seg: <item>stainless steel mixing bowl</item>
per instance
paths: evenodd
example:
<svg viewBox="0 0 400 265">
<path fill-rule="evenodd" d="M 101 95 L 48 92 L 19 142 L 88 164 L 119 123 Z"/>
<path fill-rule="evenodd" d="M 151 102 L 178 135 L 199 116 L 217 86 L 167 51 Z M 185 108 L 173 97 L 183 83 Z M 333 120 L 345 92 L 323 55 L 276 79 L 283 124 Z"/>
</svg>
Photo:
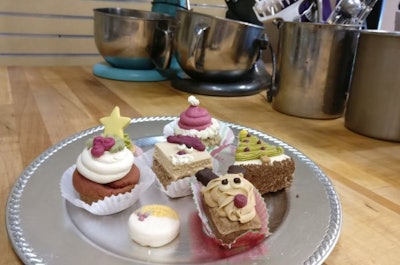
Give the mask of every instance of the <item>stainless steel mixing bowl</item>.
<svg viewBox="0 0 400 265">
<path fill-rule="evenodd" d="M 266 41 L 264 38 L 263 27 L 256 25 L 244 22 L 222 18 L 186 10 L 177 10 L 176 19 L 176 28 L 174 32 L 173 43 L 176 58 L 182 70 L 195 80 L 224 82 L 238 80 L 252 69 L 259 54 L 261 48 L 265 48 Z"/>
<path fill-rule="evenodd" d="M 97 48 L 99 52 L 108 63 L 114 67 L 130 69 L 150 69 L 154 68 L 153 60 L 158 60 L 162 57 L 168 58 L 171 51 L 171 43 L 170 36 L 173 30 L 174 18 L 166 14 L 147 11 L 119 8 L 99 8 L 93 10 L 94 14 L 94 35 Z"/>
</svg>

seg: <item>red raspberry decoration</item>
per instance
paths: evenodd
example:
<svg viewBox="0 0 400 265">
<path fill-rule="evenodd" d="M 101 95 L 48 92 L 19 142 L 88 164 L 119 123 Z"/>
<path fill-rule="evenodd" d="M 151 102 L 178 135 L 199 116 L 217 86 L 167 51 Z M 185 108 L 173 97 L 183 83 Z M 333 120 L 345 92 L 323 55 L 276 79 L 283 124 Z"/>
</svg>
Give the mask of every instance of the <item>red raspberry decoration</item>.
<svg viewBox="0 0 400 265">
<path fill-rule="evenodd" d="M 106 137 L 104 138 L 101 136 L 96 136 L 93 140 L 93 146 L 91 150 L 91 154 L 95 157 L 100 157 L 105 151 L 109 151 L 114 144 L 115 144 L 115 140 L 114 139 L 110 137 Z"/>
<path fill-rule="evenodd" d="M 144 221 L 148 216 L 149 218 L 149 214 L 147 213 L 142 213 L 140 212 L 137 214 L 139 222 L 140 221 Z"/>
<path fill-rule="evenodd" d="M 110 150 L 113 145 L 114 147 L 115 141 L 114 139 L 110 137 L 105 137 L 107 138 L 103 138 L 103 145 L 106 151 Z"/>
<path fill-rule="evenodd" d="M 103 154 L 105 150 L 103 145 L 101 144 L 97 144 L 93 145 L 93 146 L 91 150 L 91 154 L 95 157 L 99 157 Z"/>
<path fill-rule="evenodd" d="M 247 196 L 246 196 L 242 194 L 239 194 L 235 195 L 234 199 L 234 203 L 235 207 L 240 208 L 242 208 L 246 206 L 247 204 Z"/>
<path fill-rule="evenodd" d="M 96 136 L 95 138 L 94 136 L 93 142 L 93 146 L 98 144 L 102 144 L 103 140 L 103 137 L 101 136 Z"/>
<path fill-rule="evenodd" d="M 245 152 L 249 152 L 250 150 L 250 148 L 249 147 L 245 147 L 243 151 Z"/>
</svg>

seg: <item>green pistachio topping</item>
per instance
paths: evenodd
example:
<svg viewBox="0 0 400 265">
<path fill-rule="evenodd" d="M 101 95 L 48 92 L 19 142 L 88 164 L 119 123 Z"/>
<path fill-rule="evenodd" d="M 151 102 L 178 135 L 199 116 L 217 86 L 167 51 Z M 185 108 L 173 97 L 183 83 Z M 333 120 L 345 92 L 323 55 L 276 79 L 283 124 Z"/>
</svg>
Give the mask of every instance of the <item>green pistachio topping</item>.
<svg viewBox="0 0 400 265">
<path fill-rule="evenodd" d="M 124 133 L 124 138 L 123 140 L 126 147 L 131 150 L 132 146 L 132 143 L 128 134 L 126 133 Z"/>
<path fill-rule="evenodd" d="M 263 141 L 257 137 L 249 134 L 246 130 L 242 130 L 239 134 L 239 143 L 237 147 L 235 157 L 236 161 L 244 161 L 256 159 L 259 159 L 264 156 L 272 157 L 284 154 L 284 149 L 281 147 L 268 144 Z"/>
</svg>

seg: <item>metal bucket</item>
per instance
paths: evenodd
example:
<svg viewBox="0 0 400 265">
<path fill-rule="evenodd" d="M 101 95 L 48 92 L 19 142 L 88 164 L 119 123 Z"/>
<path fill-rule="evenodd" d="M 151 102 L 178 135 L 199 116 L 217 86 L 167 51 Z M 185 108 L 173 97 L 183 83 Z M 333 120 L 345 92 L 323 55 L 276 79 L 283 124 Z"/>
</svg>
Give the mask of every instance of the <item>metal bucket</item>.
<svg viewBox="0 0 400 265">
<path fill-rule="evenodd" d="M 277 63 L 277 71 L 275 79 L 276 84 L 268 92 L 268 97 L 272 102 L 272 107 L 279 112 L 299 117 L 319 119 L 330 119 L 339 117 L 343 115 L 350 81 L 359 31 L 357 26 L 321 24 L 315 23 L 283 22 L 278 24 L 279 32 Z"/>
<path fill-rule="evenodd" d="M 351 130 L 370 137 L 386 140 L 395 141 L 400 141 L 400 74 L 398 65 L 400 61 L 400 32 L 366 31 L 362 31 L 360 35 L 355 62 L 353 76 L 350 88 L 347 109 L 345 115 L 345 126 Z"/>
</svg>

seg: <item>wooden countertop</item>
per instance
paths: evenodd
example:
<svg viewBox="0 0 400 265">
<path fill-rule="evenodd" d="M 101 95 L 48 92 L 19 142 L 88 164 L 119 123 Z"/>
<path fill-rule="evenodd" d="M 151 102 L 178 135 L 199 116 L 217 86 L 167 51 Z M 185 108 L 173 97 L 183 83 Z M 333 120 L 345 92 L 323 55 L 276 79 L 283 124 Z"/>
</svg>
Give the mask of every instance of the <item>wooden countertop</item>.
<svg viewBox="0 0 400 265">
<path fill-rule="evenodd" d="M 324 264 L 328 265 L 357 264 L 400 264 L 400 144 L 369 138 L 352 132 L 345 128 L 343 118 L 328 120 L 313 120 L 289 116 L 275 111 L 265 99 L 265 92 L 256 95 L 239 97 L 217 97 L 197 95 L 201 102 L 215 118 L 239 124 L 259 130 L 278 138 L 302 152 L 315 162 L 330 177 L 341 200 L 343 211 L 343 225 L 340 237 L 336 246 Z M 13 185 L 26 166 L 47 148 L 76 133 L 99 124 L 99 118 L 108 115 L 114 106 L 119 105 L 122 115 L 131 117 L 177 115 L 187 107 L 187 93 L 172 88 L 169 81 L 157 82 L 125 82 L 109 80 L 95 77 L 91 72 L 91 67 L 1 67 L 0 72 L 0 155 L 1 169 L 0 188 L 1 213 L 0 224 L 0 264 L 21 264 L 8 238 L 5 220 L 5 208 L 9 193 Z"/>
</svg>

